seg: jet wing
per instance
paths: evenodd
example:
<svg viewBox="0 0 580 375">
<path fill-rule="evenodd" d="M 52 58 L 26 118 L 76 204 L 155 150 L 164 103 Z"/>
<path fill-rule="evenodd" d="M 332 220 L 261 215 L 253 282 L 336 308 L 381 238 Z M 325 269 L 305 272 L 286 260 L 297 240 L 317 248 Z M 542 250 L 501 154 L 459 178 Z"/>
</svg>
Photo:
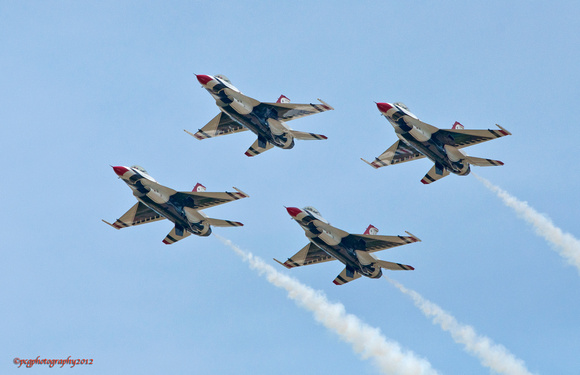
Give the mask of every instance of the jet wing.
<svg viewBox="0 0 580 375">
<path fill-rule="evenodd" d="M 349 234 L 343 241 L 347 243 L 356 248 L 370 253 L 385 249 L 420 241 L 420 239 L 413 235 L 407 232 L 411 236 L 393 236 L 371 235 L 367 235 Z"/>
<path fill-rule="evenodd" d="M 126 227 L 138 225 L 161 220 L 166 219 L 154 211 L 144 204 L 140 202 L 138 202 L 121 217 L 111 224 L 104 220 L 102 221 L 116 229 L 120 229 Z"/>
<path fill-rule="evenodd" d="M 195 134 L 185 130 L 184 131 L 199 140 L 240 132 L 248 130 L 247 128 L 243 126 L 239 123 L 231 119 L 228 115 L 221 111 L 217 116 L 213 118 L 210 122 L 201 129 L 198 130 Z"/>
<path fill-rule="evenodd" d="M 284 103 L 261 103 L 265 106 L 273 109 L 277 111 L 278 115 L 278 120 L 283 121 L 288 121 L 299 118 L 335 109 L 320 99 L 317 99 L 323 104 L 306 104 Z"/>
<path fill-rule="evenodd" d="M 432 137 L 437 137 L 452 141 L 452 145 L 461 148 L 505 136 L 512 134 L 502 127 L 496 124 L 501 130 L 481 130 L 459 129 L 454 129 L 450 130 L 446 129 L 441 129 L 434 133 Z"/>
<path fill-rule="evenodd" d="M 295 267 L 335 260 L 335 258 L 329 255 L 320 248 L 311 242 L 303 248 L 297 253 L 291 257 L 285 262 L 283 263 L 275 259 L 275 261 L 289 269 Z"/>
<path fill-rule="evenodd" d="M 376 169 L 389 165 L 405 162 L 418 159 L 424 158 L 425 156 L 413 147 L 400 140 L 399 140 L 372 162 L 369 162 L 361 158 L 365 162 L 371 166 Z"/>
<path fill-rule="evenodd" d="M 250 196 L 234 187 L 237 192 L 222 192 L 224 193 L 217 192 L 178 192 L 171 198 L 185 207 L 189 207 L 197 210 L 198 209 L 208 208 L 236 200 L 249 197 Z"/>
</svg>

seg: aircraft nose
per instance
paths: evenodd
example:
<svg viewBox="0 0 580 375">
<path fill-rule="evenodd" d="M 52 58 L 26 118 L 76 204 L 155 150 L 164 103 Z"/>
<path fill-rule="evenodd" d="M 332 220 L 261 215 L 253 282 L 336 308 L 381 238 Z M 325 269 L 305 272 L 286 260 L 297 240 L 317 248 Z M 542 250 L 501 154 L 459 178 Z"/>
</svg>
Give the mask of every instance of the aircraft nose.
<svg viewBox="0 0 580 375">
<path fill-rule="evenodd" d="M 114 172 L 120 177 L 124 175 L 128 170 L 126 167 L 120 166 L 113 166 Z"/>
<path fill-rule="evenodd" d="M 205 85 L 212 80 L 213 80 L 213 78 L 207 75 L 196 75 L 197 80 L 201 83 L 199 84 Z"/>
<path fill-rule="evenodd" d="M 298 208 L 294 207 L 286 207 L 287 211 L 292 217 L 296 217 L 302 210 Z"/>
<path fill-rule="evenodd" d="M 380 112 L 386 113 L 389 109 L 394 108 L 388 103 L 384 103 L 384 102 L 382 103 L 376 103 L 377 106 Z"/>
</svg>

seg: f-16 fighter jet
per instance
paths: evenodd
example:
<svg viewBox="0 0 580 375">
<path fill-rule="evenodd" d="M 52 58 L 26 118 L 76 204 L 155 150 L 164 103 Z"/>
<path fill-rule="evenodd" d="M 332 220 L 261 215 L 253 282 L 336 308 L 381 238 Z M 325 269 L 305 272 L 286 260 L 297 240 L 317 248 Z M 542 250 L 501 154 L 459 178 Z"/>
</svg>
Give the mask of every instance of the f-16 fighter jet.
<svg viewBox="0 0 580 375">
<path fill-rule="evenodd" d="M 466 130 L 460 123 L 456 122 L 451 130 L 441 129 L 420 121 L 403 103 L 377 103 L 378 108 L 382 115 L 386 117 L 393 127 L 399 140 L 372 162 L 361 159 L 376 169 L 385 166 L 427 157 L 436 164 L 429 171 L 421 181 L 424 184 L 429 184 L 447 176 L 450 172 L 460 175 L 466 175 L 470 173 L 470 164 L 478 166 L 493 166 L 504 165 L 501 161 L 468 156 L 461 148 L 512 134 L 498 124 L 499 130 Z"/>
<path fill-rule="evenodd" d="M 239 222 L 209 218 L 199 209 L 212 207 L 235 200 L 248 197 L 248 195 L 234 187 L 237 192 L 205 192 L 205 187 L 198 183 L 191 192 L 179 192 L 159 184 L 142 168 L 138 166 L 127 167 L 114 165 L 113 170 L 131 189 L 138 202 L 122 216 L 112 224 L 104 220 L 102 221 L 116 229 L 143 224 L 164 219 L 170 220 L 175 226 L 162 242 L 166 244 L 172 244 L 192 234 L 208 237 L 211 233 L 211 226 L 225 227 L 230 226 L 244 226 Z"/>
<path fill-rule="evenodd" d="M 390 270 L 413 270 L 413 266 L 379 260 L 371 253 L 376 251 L 420 241 L 417 237 L 407 232 L 410 236 L 387 236 L 377 235 L 378 229 L 371 225 L 367 229 L 362 235 L 352 234 L 332 226 L 325 220 L 314 207 L 306 207 L 302 209 L 287 206 L 287 211 L 291 216 L 303 229 L 310 243 L 293 256 L 283 263 L 275 259 L 274 260 L 289 269 L 295 267 L 329 261 L 337 259 L 347 267 L 332 281 L 337 285 L 341 285 L 356 279 L 363 275 L 370 278 L 378 278 L 382 276 L 382 268 Z"/>
<path fill-rule="evenodd" d="M 292 104 L 288 98 L 282 94 L 276 103 L 263 103 L 252 98 L 244 95 L 223 75 L 210 76 L 206 75 L 196 75 L 198 81 L 213 97 L 221 112 L 205 126 L 194 134 L 186 130 L 185 131 L 199 140 L 250 130 L 259 137 L 245 154 L 250 157 L 255 156 L 276 146 L 285 149 L 294 148 L 294 139 L 307 140 L 317 140 L 328 139 L 323 135 L 293 130 L 285 123 L 294 119 L 334 109 L 326 103 L 318 99 L 323 104 Z"/>
</svg>

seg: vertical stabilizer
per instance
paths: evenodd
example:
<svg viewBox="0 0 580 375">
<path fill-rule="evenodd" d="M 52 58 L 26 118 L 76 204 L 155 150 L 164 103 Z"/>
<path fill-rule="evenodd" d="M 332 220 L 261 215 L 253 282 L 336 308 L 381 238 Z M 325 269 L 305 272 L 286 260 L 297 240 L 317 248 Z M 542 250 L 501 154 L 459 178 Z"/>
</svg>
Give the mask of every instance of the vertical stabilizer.
<svg viewBox="0 0 580 375">
<path fill-rule="evenodd" d="M 197 183 L 194 187 L 192 191 L 193 192 L 202 192 L 206 191 L 206 187 L 199 183 Z"/>
<path fill-rule="evenodd" d="M 454 129 L 464 129 L 464 126 L 460 123 L 457 121 L 453 124 L 452 129 L 456 130 Z"/>
<path fill-rule="evenodd" d="M 290 99 L 284 95 L 281 95 L 276 102 L 277 103 L 290 103 Z"/>
<path fill-rule="evenodd" d="M 363 234 L 366 235 L 375 235 L 379 232 L 378 228 L 374 227 L 373 225 L 369 225 Z"/>
</svg>

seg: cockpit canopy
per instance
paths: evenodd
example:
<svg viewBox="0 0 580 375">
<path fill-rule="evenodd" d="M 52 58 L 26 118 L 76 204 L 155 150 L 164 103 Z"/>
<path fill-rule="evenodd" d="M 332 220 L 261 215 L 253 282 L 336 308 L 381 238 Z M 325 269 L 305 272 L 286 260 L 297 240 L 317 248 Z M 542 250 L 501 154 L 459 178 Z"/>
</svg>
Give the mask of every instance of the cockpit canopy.
<svg viewBox="0 0 580 375">
<path fill-rule="evenodd" d="M 394 103 L 394 105 L 405 110 L 409 111 L 408 107 L 403 103 L 401 102 L 398 102 Z"/>
<path fill-rule="evenodd" d="M 404 113 L 416 119 L 419 119 L 414 114 L 410 112 L 409 108 L 403 103 L 399 102 L 397 102 L 392 104 Z"/>
<path fill-rule="evenodd" d="M 315 208 L 311 206 L 307 206 L 302 209 L 317 219 L 323 222 L 328 224 L 328 220 L 327 222 L 321 215 L 319 211 Z"/>
<path fill-rule="evenodd" d="M 144 177 L 152 181 L 157 181 L 153 178 L 152 178 L 144 168 L 138 165 L 134 165 L 129 168 L 139 171 L 138 172 Z"/>
<path fill-rule="evenodd" d="M 136 169 L 137 171 L 142 172 L 146 174 L 148 174 L 148 172 L 142 167 L 138 165 L 134 165 L 130 167 L 133 169 Z"/>
<path fill-rule="evenodd" d="M 226 82 L 230 84 L 231 84 L 231 82 L 226 76 L 219 74 L 220 75 L 215 75 L 214 77 Z"/>
</svg>

